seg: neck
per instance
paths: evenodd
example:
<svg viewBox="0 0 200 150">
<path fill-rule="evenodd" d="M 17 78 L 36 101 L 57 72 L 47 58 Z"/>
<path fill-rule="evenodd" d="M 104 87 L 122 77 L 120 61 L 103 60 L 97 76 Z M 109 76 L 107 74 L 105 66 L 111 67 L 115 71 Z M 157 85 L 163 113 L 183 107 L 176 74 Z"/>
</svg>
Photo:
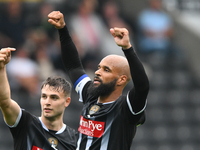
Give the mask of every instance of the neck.
<svg viewBox="0 0 200 150">
<path fill-rule="evenodd" d="M 56 119 L 58 120 L 51 120 L 47 118 L 46 118 L 43 116 L 41 116 L 41 119 L 43 123 L 47 128 L 47 129 L 51 130 L 58 131 L 63 127 L 63 120 L 59 119 L 60 120 Z"/>
</svg>

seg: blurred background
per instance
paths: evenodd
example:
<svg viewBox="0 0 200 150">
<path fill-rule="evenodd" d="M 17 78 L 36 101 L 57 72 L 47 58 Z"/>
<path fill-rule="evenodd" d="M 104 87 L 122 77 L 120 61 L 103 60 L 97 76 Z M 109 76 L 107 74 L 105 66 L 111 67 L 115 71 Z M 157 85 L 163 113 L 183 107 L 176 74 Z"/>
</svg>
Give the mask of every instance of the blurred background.
<svg viewBox="0 0 200 150">
<path fill-rule="evenodd" d="M 200 84 L 200 27 L 200 0 L 194 0 L 98 0 L 25 0 L 21 1 L 17 0 L 0 0 L 0 48 L 7 47 L 14 47 L 18 50 L 12 54 L 12 60 L 7 66 L 7 70 L 13 99 L 23 108 L 37 116 L 40 116 L 40 88 L 41 82 L 51 75 L 59 75 L 68 78 L 63 67 L 60 54 L 60 45 L 57 30 L 48 23 L 47 15 L 54 10 L 59 10 L 64 14 L 66 22 L 72 37 L 76 45 L 85 68 L 90 77 L 93 78 L 94 72 L 100 59 L 106 55 L 114 53 L 115 54 L 123 55 L 120 48 L 116 46 L 114 41 L 109 32 L 110 27 L 125 27 L 129 30 L 132 44 L 135 48 L 144 66 L 150 81 L 150 89 L 146 111 L 146 120 L 145 124 L 139 127 L 132 144 L 131 150 L 200 150 Z M 78 128 L 79 121 L 82 105 L 78 100 L 78 96 L 73 89 L 72 96 L 72 101 L 70 105 L 66 110 L 64 120 L 67 125 L 76 129 Z M 1 112 L 0 119 L 0 150 L 13 150 L 13 145 L 12 138 L 8 128 L 5 124 Z M 125 95 L 131 84 L 131 82 L 124 91 Z"/>
</svg>

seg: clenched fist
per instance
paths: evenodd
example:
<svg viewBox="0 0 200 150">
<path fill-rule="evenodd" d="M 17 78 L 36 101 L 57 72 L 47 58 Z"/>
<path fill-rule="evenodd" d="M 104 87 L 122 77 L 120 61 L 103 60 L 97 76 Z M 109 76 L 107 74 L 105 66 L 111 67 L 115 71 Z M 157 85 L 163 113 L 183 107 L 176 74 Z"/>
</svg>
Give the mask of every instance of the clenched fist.
<svg viewBox="0 0 200 150">
<path fill-rule="evenodd" d="M 15 51 L 17 49 L 13 48 L 7 47 L 9 48 L 2 48 L 0 51 L 0 69 L 4 67 L 5 67 L 6 64 L 9 63 L 9 62 L 11 58 L 11 51 Z"/>
<path fill-rule="evenodd" d="M 49 20 L 47 21 L 54 26 L 54 27 L 58 29 L 62 29 L 65 25 L 64 17 L 62 13 L 59 11 L 55 11 L 51 12 L 48 16 Z"/>
<path fill-rule="evenodd" d="M 110 31 L 113 36 L 115 40 L 116 44 L 124 49 L 129 49 L 131 46 L 129 38 L 129 33 L 127 29 L 125 28 L 118 28 L 114 27 L 116 28 L 111 28 Z"/>
</svg>

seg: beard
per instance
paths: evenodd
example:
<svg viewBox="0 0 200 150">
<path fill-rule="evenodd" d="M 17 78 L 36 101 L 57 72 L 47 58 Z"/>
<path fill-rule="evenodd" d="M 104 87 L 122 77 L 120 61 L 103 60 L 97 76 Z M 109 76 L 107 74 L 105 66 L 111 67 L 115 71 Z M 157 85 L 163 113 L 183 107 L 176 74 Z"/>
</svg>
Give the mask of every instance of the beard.
<svg viewBox="0 0 200 150">
<path fill-rule="evenodd" d="M 88 89 L 90 95 L 97 97 L 102 96 L 107 96 L 111 94 L 115 89 L 115 84 L 116 86 L 117 79 L 115 79 L 112 81 L 108 83 L 103 83 L 102 80 L 101 80 L 98 78 L 101 84 L 98 86 L 97 87 L 93 84 L 90 85 Z"/>
</svg>

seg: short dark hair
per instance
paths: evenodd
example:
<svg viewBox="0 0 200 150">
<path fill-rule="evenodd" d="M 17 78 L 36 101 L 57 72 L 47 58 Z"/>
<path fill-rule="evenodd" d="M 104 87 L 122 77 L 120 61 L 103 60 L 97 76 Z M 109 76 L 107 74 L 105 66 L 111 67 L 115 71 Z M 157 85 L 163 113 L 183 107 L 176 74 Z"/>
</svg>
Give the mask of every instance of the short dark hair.
<svg viewBox="0 0 200 150">
<path fill-rule="evenodd" d="M 41 88 L 42 90 L 44 86 L 48 85 L 54 90 L 58 92 L 62 92 L 66 95 L 64 96 L 70 96 L 71 94 L 71 84 L 65 79 L 59 76 L 51 76 L 49 77 L 42 83 Z"/>
</svg>

